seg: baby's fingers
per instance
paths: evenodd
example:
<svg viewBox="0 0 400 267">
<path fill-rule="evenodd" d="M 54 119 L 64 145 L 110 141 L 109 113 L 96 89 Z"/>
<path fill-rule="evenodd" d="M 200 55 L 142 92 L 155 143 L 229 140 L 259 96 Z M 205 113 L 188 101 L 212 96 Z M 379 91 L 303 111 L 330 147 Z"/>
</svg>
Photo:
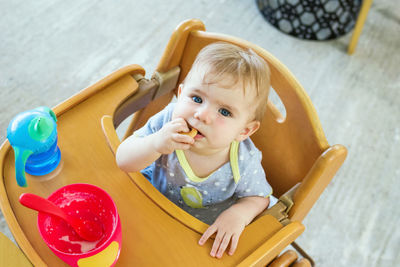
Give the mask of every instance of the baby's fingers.
<svg viewBox="0 0 400 267">
<path fill-rule="evenodd" d="M 175 146 L 175 150 L 186 150 L 190 149 L 191 145 L 190 144 L 182 143 L 176 143 Z"/>
<path fill-rule="evenodd" d="M 195 142 L 194 138 L 190 137 L 190 136 L 177 133 L 176 133 L 172 135 L 174 141 L 179 143 L 192 144 Z"/>
<path fill-rule="evenodd" d="M 204 232 L 204 233 L 200 239 L 198 243 L 200 244 L 198 245 L 204 245 L 205 242 L 215 233 L 217 229 L 215 227 L 211 226 Z"/>
<path fill-rule="evenodd" d="M 229 255 L 233 255 L 236 250 L 238 244 L 239 238 L 240 235 L 238 235 L 234 234 L 232 237 L 232 239 L 229 251 Z"/>
<path fill-rule="evenodd" d="M 180 132 L 188 132 L 189 130 L 189 128 L 186 121 L 184 119 L 180 118 L 176 118 L 169 123 L 174 127 L 175 131 Z"/>
<path fill-rule="evenodd" d="M 220 258 L 224 255 L 223 254 L 228 246 L 229 243 L 231 239 L 231 235 L 227 234 L 226 233 L 220 245 L 216 256 L 218 257 L 216 258 Z"/>
<path fill-rule="evenodd" d="M 212 247 L 210 255 L 213 257 L 216 257 L 220 246 L 224 239 L 225 232 L 219 231 L 218 231 Z"/>
</svg>

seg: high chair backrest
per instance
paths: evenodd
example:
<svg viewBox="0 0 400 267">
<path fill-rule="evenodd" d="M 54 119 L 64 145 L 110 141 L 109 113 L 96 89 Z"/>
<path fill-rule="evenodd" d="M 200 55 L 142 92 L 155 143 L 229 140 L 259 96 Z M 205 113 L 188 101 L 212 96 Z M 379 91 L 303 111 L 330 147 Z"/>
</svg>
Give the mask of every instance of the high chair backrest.
<svg viewBox="0 0 400 267">
<path fill-rule="evenodd" d="M 258 46 L 246 41 L 226 35 L 205 32 L 205 28 L 202 22 L 198 20 L 190 20 L 180 24 L 172 36 L 168 45 L 157 68 L 158 72 L 165 72 L 178 65 L 181 70 L 178 85 L 182 82 L 189 71 L 199 51 L 207 45 L 213 42 L 222 41 L 232 43 L 242 47 L 250 48 L 268 62 L 271 72 L 271 85 L 279 97 L 286 110 L 286 118 L 279 112 L 275 105 L 268 101 L 268 107 L 259 130 L 250 137 L 263 155 L 262 164 L 266 172 L 268 182 L 272 185 L 275 197 L 279 197 L 297 184 L 304 180 L 323 153 L 330 147 L 325 137 L 315 110 L 309 98 L 300 84 L 285 66 L 269 53 Z M 303 210 L 297 219 L 302 219 L 311 207 L 344 160 L 345 154 L 341 162 L 335 165 L 335 170 L 328 180 L 314 188 L 315 184 L 322 183 L 317 181 L 319 177 L 309 178 L 309 180 L 316 180 L 302 188 L 298 202 L 307 202 L 308 207 Z M 174 94 L 170 93 L 154 101 L 146 107 L 135 128 L 139 128 L 152 115 L 160 110 L 170 101 Z M 307 196 L 315 190 L 315 197 Z M 325 171 L 324 166 L 319 172 Z"/>
</svg>

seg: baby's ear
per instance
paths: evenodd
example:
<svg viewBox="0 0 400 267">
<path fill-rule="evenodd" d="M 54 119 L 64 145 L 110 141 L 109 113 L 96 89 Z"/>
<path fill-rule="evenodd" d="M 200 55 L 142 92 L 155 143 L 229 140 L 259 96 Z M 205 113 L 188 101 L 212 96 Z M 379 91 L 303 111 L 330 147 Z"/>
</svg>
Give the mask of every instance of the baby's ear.
<svg viewBox="0 0 400 267">
<path fill-rule="evenodd" d="M 178 87 L 178 91 L 177 95 L 178 99 L 181 94 L 183 86 L 182 82 Z"/>
<path fill-rule="evenodd" d="M 245 128 L 242 130 L 236 138 L 236 141 L 240 142 L 241 141 L 245 140 L 246 138 L 250 136 L 258 130 L 260 126 L 260 122 L 256 120 L 255 120 L 246 124 Z"/>
</svg>

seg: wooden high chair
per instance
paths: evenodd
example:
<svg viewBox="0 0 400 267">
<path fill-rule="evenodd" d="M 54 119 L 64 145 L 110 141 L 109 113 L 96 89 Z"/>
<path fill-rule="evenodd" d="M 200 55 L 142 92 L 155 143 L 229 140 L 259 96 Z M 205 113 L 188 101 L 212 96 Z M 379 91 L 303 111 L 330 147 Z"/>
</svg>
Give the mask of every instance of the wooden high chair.
<svg viewBox="0 0 400 267">
<path fill-rule="evenodd" d="M 19 250 L 17 246 L 1 232 L 0 233 L 0 266 L 10 266 L 27 267 L 32 266 L 31 264 L 21 250 Z"/>
<path fill-rule="evenodd" d="M 54 176 L 47 180 L 27 175 L 28 188 L 18 187 L 15 178 L 14 155 L 7 140 L 0 149 L 0 204 L 9 226 L 17 242 L 29 259 L 35 265 L 63 266 L 63 262 L 52 253 L 41 238 L 33 221 L 37 221 L 37 213 L 19 205 L 18 198 L 21 193 L 30 192 L 46 197 L 58 188 L 71 183 L 91 183 L 104 189 L 112 196 L 118 208 L 122 225 L 122 250 L 116 266 L 266 266 L 287 246 L 293 242 L 305 230 L 301 222 L 344 161 L 347 153 L 346 148 L 341 145 L 330 146 L 324 135 L 312 103 L 301 86 L 289 71 L 277 59 L 261 48 L 243 40 L 225 35 L 205 32 L 204 24 L 198 20 L 188 20 L 179 25 L 172 35 L 152 79 L 146 79 L 144 69 L 137 65 L 132 65 L 119 70 L 60 104 L 53 109 L 58 119 L 58 140 L 63 162 Z M 187 74 L 199 50 L 206 45 L 216 41 L 224 41 L 251 48 L 270 64 L 272 85 L 287 110 L 285 119 L 271 102 L 259 131 L 251 138 L 263 153 L 263 164 L 275 196 L 281 200 L 250 224 L 243 232 L 236 253 L 232 256 L 225 256 L 220 260 L 208 256 L 212 245 L 211 239 L 202 247 L 196 243 L 208 226 L 177 207 L 159 192 L 139 173 L 125 173 L 118 168 L 115 162 L 115 151 L 120 143 L 115 128 L 130 115 L 134 115 L 126 136 L 143 125 L 149 117 L 160 110 L 171 101 L 177 87 Z"/>
</svg>

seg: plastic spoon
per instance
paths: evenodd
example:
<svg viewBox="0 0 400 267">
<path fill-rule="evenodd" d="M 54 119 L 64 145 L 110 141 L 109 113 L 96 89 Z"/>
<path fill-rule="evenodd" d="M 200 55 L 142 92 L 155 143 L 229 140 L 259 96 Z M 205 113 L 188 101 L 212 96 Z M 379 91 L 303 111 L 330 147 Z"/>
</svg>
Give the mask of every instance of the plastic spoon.
<svg viewBox="0 0 400 267">
<path fill-rule="evenodd" d="M 69 223 L 78 235 L 82 238 L 89 241 L 95 241 L 100 239 L 103 235 L 103 230 L 102 226 L 98 220 L 92 219 L 94 220 L 81 219 L 77 217 L 71 216 L 66 213 L 52 202 L 46 199 L 34 194 L 28 193 L 24 193 L 20 196 L 19 200 L 21 204 L 29 208 L 36 210 L 40 212 L 44 212 L 49 214 L 54 215 L 64 220 Z"/>
</svg>

